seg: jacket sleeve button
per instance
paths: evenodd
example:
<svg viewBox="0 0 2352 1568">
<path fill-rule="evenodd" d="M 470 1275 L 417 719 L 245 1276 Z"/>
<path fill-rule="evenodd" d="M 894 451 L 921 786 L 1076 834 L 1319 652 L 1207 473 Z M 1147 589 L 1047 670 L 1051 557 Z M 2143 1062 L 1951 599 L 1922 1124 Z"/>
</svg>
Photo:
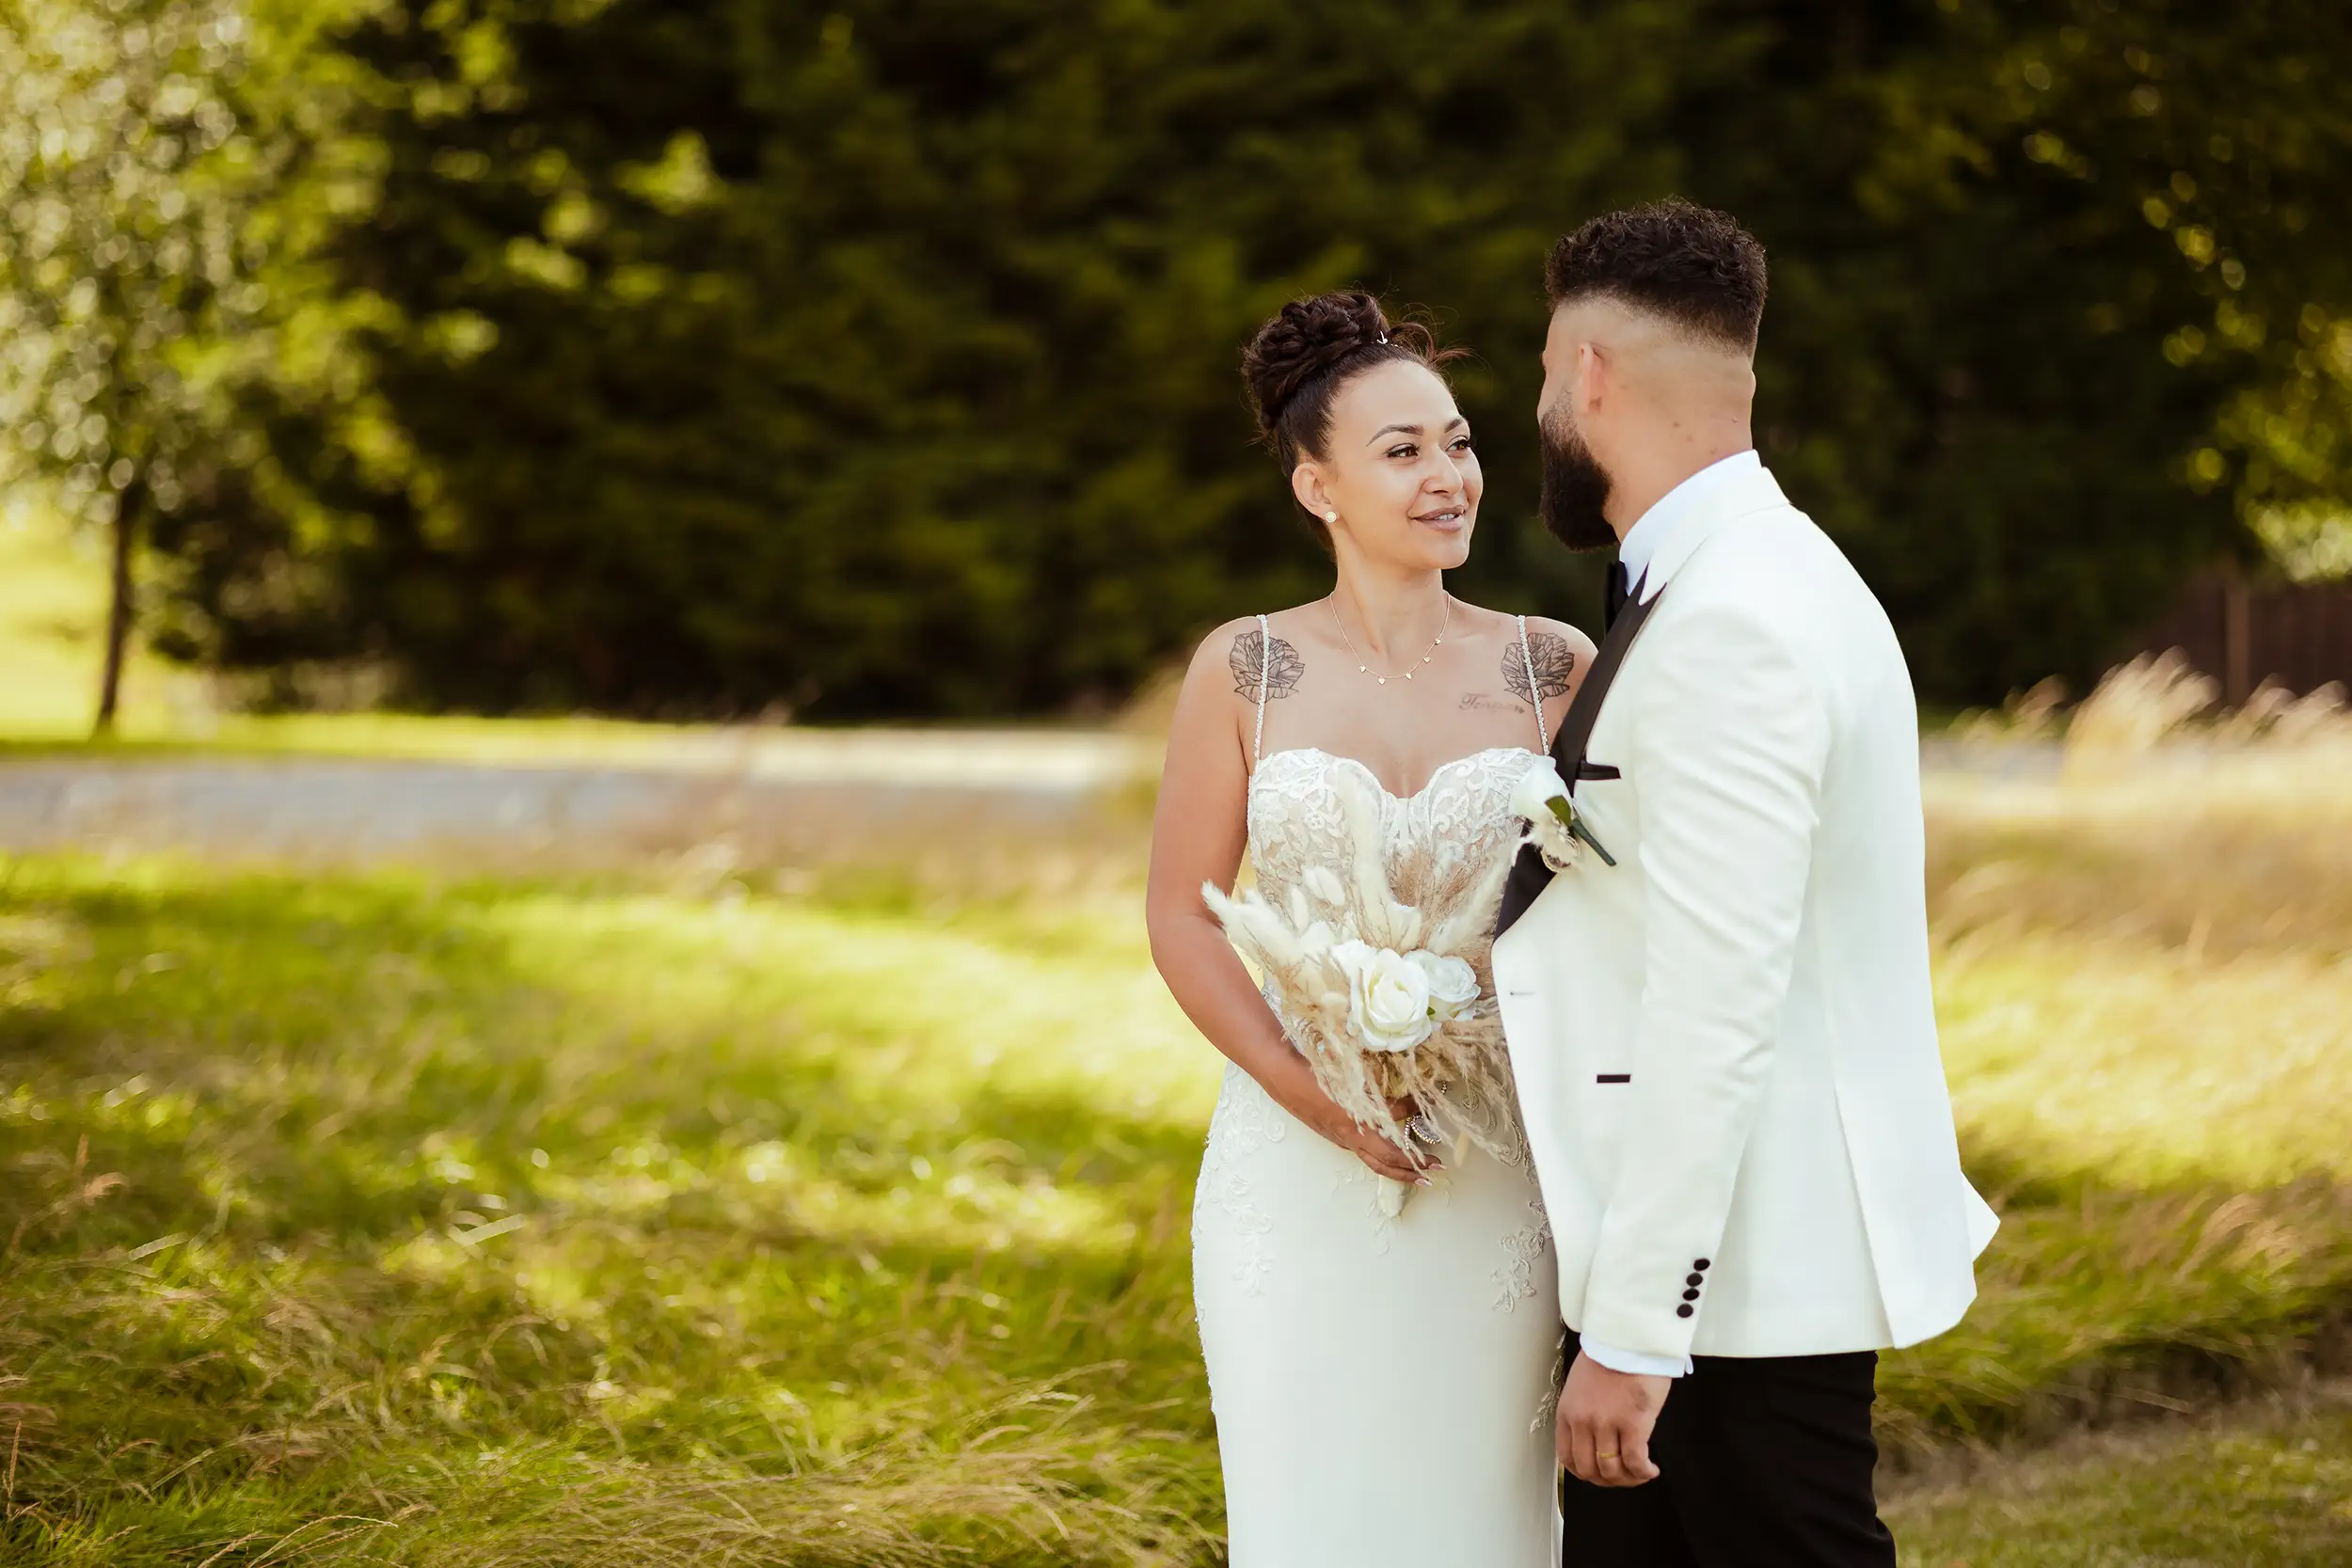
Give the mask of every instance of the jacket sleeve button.
<svg viewBox="0 0 2352 1568">
<path fill-rule="evenodd" d="M 1697 1287 L 1703 1284 L 1703 1275 L 1693 1272 L 1686 1277 L 1686 1285 L 1692 1287 Z"/>
<path fill-rule="evenodd" d="M 1694 1260 L 1692 1266 L 1694 1270 L 1703 1272 L 1711 1266 L 1710 1259 L 1701 1258 Z"/>
<path fill-rule="evenodd" d="M 1696 1289 L 1689 1289 L 1684 1291 L 1682 1297 L 1685 1302 L 1696 1302 L 1700 1297 L 1701 1292 Z"/>
<path fill-rule="evenodd" d="M 1675 1313 L 1678 1318 L 1685 1319 L 1691 1318 L 1694 1313 L 1694 1307 L 1687 1303 L 1677 1307 Z"/>
</svg>

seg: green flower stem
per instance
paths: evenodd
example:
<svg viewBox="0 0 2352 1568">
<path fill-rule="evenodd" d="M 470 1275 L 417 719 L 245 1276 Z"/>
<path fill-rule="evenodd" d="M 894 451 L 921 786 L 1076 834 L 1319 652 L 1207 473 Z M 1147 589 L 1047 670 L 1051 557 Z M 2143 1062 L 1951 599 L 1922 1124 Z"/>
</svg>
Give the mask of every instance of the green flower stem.
<svg viewBox="0 0 2352 1568">
<path fill-rule="evenodd" d="M 1614 867 L 1618 863 L 1584 824 L 1581 815 L 1577 813 L 1571 800 L 1565 795 L 1552 798 L 1548 803 L 1554 816 L 1564 824 L 1572 838 L 1589 847 L 1607 866 Z"/>
</svg>

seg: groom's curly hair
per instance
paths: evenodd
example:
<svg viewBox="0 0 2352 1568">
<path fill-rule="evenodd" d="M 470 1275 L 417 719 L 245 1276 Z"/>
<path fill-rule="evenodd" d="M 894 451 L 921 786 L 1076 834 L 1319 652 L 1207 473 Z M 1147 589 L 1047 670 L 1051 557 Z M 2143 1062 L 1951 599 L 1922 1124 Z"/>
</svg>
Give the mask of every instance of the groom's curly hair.
<svg viewBox="0 0 2352 1568">
<path fill-rule="evenodd" d="M 1672 197 L 1662 201 L 1604 214 L 1556 243 L 1546 262 L 1546 285 L 1552 309 L 1582 297 L 1602 296 L 1664 318 L 1686 330 L 1753 354 L 1768 291 L 1765 247 L 1729 214 Z"/>
</svg>

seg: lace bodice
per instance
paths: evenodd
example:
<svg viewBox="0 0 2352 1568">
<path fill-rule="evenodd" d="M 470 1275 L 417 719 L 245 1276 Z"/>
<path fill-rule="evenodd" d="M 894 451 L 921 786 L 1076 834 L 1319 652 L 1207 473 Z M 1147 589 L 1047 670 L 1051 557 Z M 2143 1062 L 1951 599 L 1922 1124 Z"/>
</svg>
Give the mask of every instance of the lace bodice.
<svg viewBox="0 0 2352 1568">
<path fill-rule="evenodd" d="M 1512 852 L 1519 831 L 1508 809 L 1511 794 L 1538 754 L 1525 746 L 1491 748 L 1445 763 L 1416 794 L 1400 797 L 1385 789 L 1362 762 L 1313 748 L 1287 749 L 1264 755 L 1250 779 L 1248 802 L 1248 848 L 1256 881 L 1270 901 L 1281 902 L 1318 867 L 1343 875 L 1357 850 L 1332 779 L 1337 770 L 1353 770 L 1381 801 L 1382 856 L 1397 898 L 1418 906 L 1453 908 L 1496 859 Z M 1483 990 L 1492 994 L 1484 944 L 1470 957 Z"/>
<path fill-rule="evenodd" d="M 1526 768 L 1549 750 L 1550 739 L 1538 701 L 1534 717 L 1538 747 L 1491 747 L 1440 765 L 1418 792 L 1397 797 L 1360 761 L 1310 746 L 1264 752 L 1268 673 L 1273 660 L 1262 658 L 1246 812 L 1251 867 L 1267 899 L 1280 905 L 1318 866 L 1338 875 L 1351 864 L 1355 851 L 1347 817 L 1332 782 L 1334 771 L 1353 770 L 1381 801 L 1382 853 L 1391 890 L 1400 901 L 1425 909 L 1452 909 L 1500 855 L 1508 855 L 1518 830 L 1507 805 Z M 1518 642 L 1532 692 L 1536 686 L 1525 616 L 1517 617 Z M 1493 993 L 1486 942 L 1471 958 L 1483 993 Z M 1268 616 L 1257 617 L 1261 647 L 1272 647 Z"/>
<path fill-rule="evenodd" d="M 1311 1063 L 1321 1085 L 1339 1106 L 1402 1147 L 1408 1136 L 1396 1107 L 1408 1099 L 1454 1142 L 1474 1144 L 1506 1163 L 1523 1165 L 1527 1153 L 1491 974 L 1491 932 L 1521 831 L 1511 799 L 1549 746 L 1540 706 L 1532 717 L 1538 747 L 1492 746 L 1443 763 L 1410 795 L 1395 795 L 1362 760 L 1310 746 L 1264 750 L 1268 658 L 1262 660 L 1246 811 L 1248 848 L 1257 885 L 1237 898 L 1212 885 L 1202 895 L 1263 977 L 1263 993 L 1294 1048 Z M 1452 1004 L 1441 1031 L 1404 1053 L 1383 1056 L 1366 1048 L 1323 954 L 1338 955 L 1342 940 L 1469 966 L 1475 985 Z M 1533 660 L 1522 617 L 1518 649 L 1534 690 Z M 1273 647 L 1266 617 L 1260 618 L 1261 647 Z"/>
<path fill-rule="evenodd" d="M 1317 1062 L 1341 1075 L 1340 1103 L 1353 1106 L 1356 1096 L 1408 1093 L 1441 1124 L 1514 1164 L 1524 1164 L 1527 1152 L 1496 1009 L 1490 960 L 1493 925 L 1520 830 L 1510 803 L 1518 786 L 1550 744 L 1539 703 L 1533 716 L 1538 747 L 1490 747 L 1439 765 L 1418 791 L 1398 797 L 1362 761 L 1312 746 L 1264 751 L 1269 657 L 1262 659 L 1247 804 L 1248 837 L 1259 907 L 1285 911 L 1298 931 L 1328 920 L 1340 933 L 1403 949 L 1428 940 L 1435 950 L 1468 962 L 1475 978 L 1474 999 L 1456 1025 L 1481 1031 L 1453 1042 L 1466 1048 L 1436 1072 L 1409 1061 L 1376 1085 L 1351 1054 Z M 1295 1046 L 1314 1056 L 1315 1024 L 1289 1016 L 1279 987 L 1269 974 L 1264 994 Z M 1531 693 L 1537 688 L 1525 618 L 1518 618 L 1518 641 Z M 1267 617 L 1259 617 L 1261 647 L 1273 647 Z"/>
</svg>

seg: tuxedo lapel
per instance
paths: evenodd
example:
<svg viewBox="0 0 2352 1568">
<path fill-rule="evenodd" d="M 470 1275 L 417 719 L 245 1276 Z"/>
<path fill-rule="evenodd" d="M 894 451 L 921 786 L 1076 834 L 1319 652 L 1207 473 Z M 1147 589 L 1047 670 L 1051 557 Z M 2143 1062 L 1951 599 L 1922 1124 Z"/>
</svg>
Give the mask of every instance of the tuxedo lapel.
<svg viewBox="0 0 2352 1568">
<path fill-rule="evenodd" d="M 1633 643 L 1678 572 L 1701 546 L 1728 524 L 1759 512 L 1788 508 L 1788 499 L 1770 472 L 1759 466 L 1741 473 L 1721 476 L 1705 498 L 1705 511 L 1688 517 L 1669 534 L 1607 625 L 1593 665 L 1564 720 L 1552 752 L 1564 782 L 1573 793 L 1585 758 L 1585 749 L 1603 704 Z M 1534 847 L 1522 847 L 1506 884 L 1496 927 L 1497 937 L 1508 929 L 1550 882 L 1553 875 Z M 1622 564 L 1612 567 L 1612 589 L 1624 578 Z"/>
<path fill-rule="evenodd" d="M 1645 597 L 1636 584 L 1597 648 L 1594 663 L 1571 703 L 1553 745 L 1552 755 L 1564 782 L 1572 793 L 1582 768 L 1590 737 L 1609 691 L 1636 639 L 1664 595 L 1664 589 Z M 1550 882 L 1553 874 L 1534 847 L 1522 847 L 1505 886 L 1496 926 L 1496 936 L 1507 930 Z"/>
<path fill-rule="evenodd" d="M 1663 596 L 1663 591 L 1644 598 L 1636 586 L 1597 650 L 1594 665 L 1565 715 L 1551 752 L 1565 781 L 1573 788 L 1592 733 L 1609 691 L 1641 630 Z"/>
</svg>

